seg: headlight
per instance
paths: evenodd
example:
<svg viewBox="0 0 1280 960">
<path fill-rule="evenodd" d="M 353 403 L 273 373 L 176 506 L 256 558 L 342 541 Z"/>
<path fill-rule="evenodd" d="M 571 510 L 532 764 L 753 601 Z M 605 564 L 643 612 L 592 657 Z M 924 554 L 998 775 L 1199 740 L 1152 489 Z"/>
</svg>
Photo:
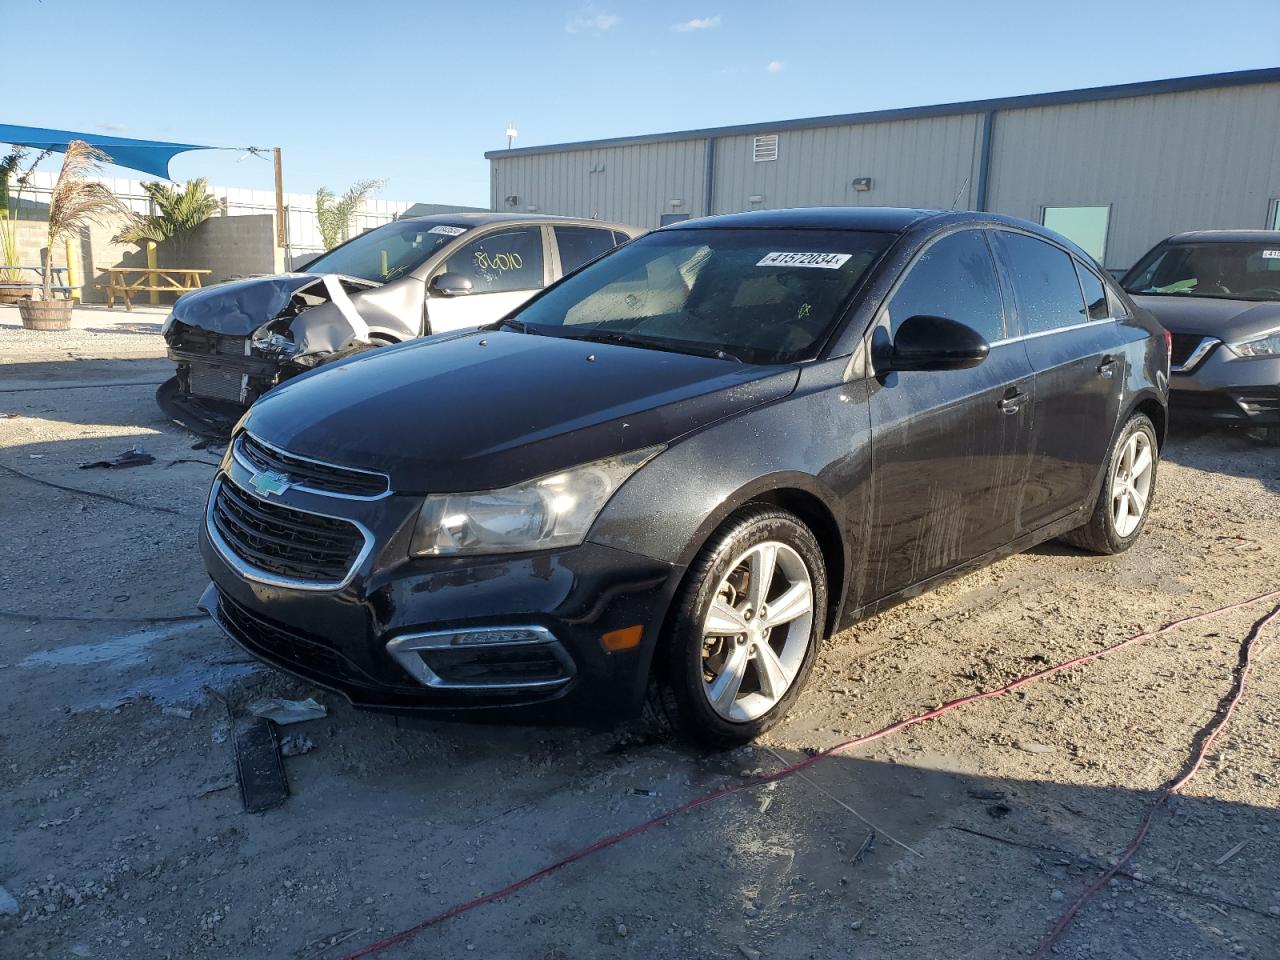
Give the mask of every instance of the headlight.
<svg viewBox="0 0 1280 960">
<path fill-rule="evenodd" d="M 411 546 L 412 554 L 442 556 L 489 554 L 546 549 L 580 543 L 601 510 L 619 486 L 639 468 L 663 449 L 661 445 L 582 465 L 502 489 L 470 493 L 427 495 L 421 508 Z"/>
<path fill-rule="evenodd" d="M 1238 343 L 1231 344 L 1231 349 L 1241 357 L 1251 357 L 1280 356 L 1280 329 L 1259 337 Z"/>
</svg>

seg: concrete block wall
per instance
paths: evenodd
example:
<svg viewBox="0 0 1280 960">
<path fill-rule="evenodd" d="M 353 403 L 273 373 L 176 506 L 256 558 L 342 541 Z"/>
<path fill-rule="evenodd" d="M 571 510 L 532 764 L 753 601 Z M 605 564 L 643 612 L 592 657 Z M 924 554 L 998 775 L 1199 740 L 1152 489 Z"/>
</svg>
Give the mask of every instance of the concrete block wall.
<svg viewBox="0 0 1280 960">
<path fill-rule="evenodd" d="M 270 214 L 212 218 L 205 222 L 182 244 L 162 243 L 157 247 L 157 262 L 160 267 L 187 267 L 213 270 L 202 279 L 205 285 L 241 276 L 277 273 L 285 269 L 283 251 L 275 247 L 275 216 Z M 112 267 L 146 267 L 146 252 L 136 244 L 116 243 L 111 240 L 125 225 L 124 217 L 114 216 L 83 229 L 73 241 L 72 254 L 77 263 L 83 303 L 106 303 L 107 270 Z M 18 220 L 19 264 L 41 266 L 47 238 L 47 225 L 39 216 L 40 211 L 31 211 L 28 217 Z M 66 246 L 61 241 L 52 254 L 54 267 L 66 267 Z M 24 270 L 23 280 L 39 281 L 39 274 Z M 170 303 L 175 297 L 161 294 L 161 303 Z"/>
</svg>

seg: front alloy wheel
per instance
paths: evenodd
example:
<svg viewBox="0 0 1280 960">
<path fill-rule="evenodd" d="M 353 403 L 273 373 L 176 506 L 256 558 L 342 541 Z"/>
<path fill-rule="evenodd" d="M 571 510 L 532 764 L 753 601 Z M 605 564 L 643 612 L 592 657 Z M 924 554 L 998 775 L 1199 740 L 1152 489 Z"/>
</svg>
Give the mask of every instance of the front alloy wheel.
<svg viewBox="0 0 1280 960">
<path fill-rule="evenodd" d="M 670 629 L 657 662 L 648 706 L 651 720 L 662 729 L 674 729 L 712 746 L 732 746 L 747 742 L 782 719 L 800 693 L 813 662 L 822 632 L 827 593 L 825 566 L 819 545 L 810 530 L 794 515 L 769 505 L 749 507 L 730 519 L 713 535 L 690 567 L 673 612 Z"/>
</svg>

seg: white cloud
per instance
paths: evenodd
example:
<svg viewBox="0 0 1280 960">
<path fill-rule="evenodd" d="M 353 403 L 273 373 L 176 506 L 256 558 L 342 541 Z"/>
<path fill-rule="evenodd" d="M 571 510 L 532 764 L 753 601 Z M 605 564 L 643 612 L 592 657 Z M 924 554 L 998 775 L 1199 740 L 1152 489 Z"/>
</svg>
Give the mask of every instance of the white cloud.
<svg viewBox="0 0 1280 960">
<path fill-rule="evenodd" d="M 621 21 L 621 17 L 613 14 L 593 13 L 588 13 L 569 19 L 564 29 L 569 33 L 604 32 L 610 30 Z"/>
<path fill-rule="evenodd" d="M 718 28 L 721 24 L 721 18 L 718 14 L 710 17 L 696 18 L 673 24 L 671 29 L 676 32 L 688 32 L 701 30 Z"/>
<path fill-rule="evenodd" d="M 769 62 L 766 67 L 767 72 L 774 74 L 780 73 L 784 68 L 784 62 L 775 60 Z"/>
</svg>

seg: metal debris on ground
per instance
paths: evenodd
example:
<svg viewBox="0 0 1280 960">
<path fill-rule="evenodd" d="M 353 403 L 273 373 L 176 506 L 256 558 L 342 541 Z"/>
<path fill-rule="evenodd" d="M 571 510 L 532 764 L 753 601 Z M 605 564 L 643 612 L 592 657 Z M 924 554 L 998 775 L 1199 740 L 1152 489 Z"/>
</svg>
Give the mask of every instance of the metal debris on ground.
<svg viewBox="0 0 1280 960">
<path fill-rule="evenodd" d="M 0 886 L 0 915 L 15 915 L 19 913 L 20 909 L 17 900 L 2 886 Z"/>
<path fill-rule="evenodd" d="M 163 715 L 185 719 L 191 719 L 193 715 L 193 711 L 189 708 L 174 706 L 166 706 L 161 711 Z"/>
<path fill-rule="evenodd" d="M 249 712 L 255 716 L 270 720 L 281 725 L 288 725 L 322 718 L 327 715 L 327 709 L 312 698 L 304 700 L 289 700 L 281 698 L 266 698 L 255 701 L 249 705 Z"/>
<path fill-rule="evenodd" d="M 238 724 L 233 739 L 237 776 L 244 810 L 249 813 L 263 812 L 282 805 L 289 795 L 289 789 L 273 724 L 269 720 L 258 719 Z"/>
<path fill-rule="evenodd" d="M 102 468 L 107 469 L 120 469 L 148 465 L 155 462 L 155 457 L 145 452 L 141 446 L 134 446 L 123 452 L 111 460 L 100 460 L 79 464 L 80 469 Z"/>
</svg>

